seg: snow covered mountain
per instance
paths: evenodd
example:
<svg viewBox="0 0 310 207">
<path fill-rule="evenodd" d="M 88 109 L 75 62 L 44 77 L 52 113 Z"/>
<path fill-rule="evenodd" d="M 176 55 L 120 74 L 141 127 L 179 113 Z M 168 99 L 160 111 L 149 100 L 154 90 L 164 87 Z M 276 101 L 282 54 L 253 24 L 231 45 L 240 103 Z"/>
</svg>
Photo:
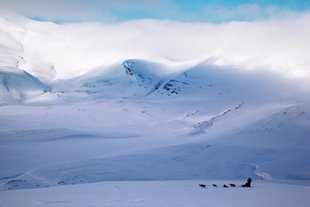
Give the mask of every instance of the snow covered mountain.
<svg viewBox="0 0 310 207">
<path fill-rule="evenodd" d="M 0 104 L 3 104 L 23 100 L 36 96 L 41 95 L 49 91 L 51 89 L 46 85 L 44 84 L 35 77 L 24 71 L 14 68 L 0 68 Z"/>
<path fill-rule="evenodd" d="M 205 47 L 204 41 L 211 43 L 213 36 L 207 32 L 215 25 L 197 25 L 192 28 L 206 35 L 198 35 L 192 31 L 185 35 L 175 33 L 173 29 L 187 30 L 190 25 L 168 22 L 151 22 L 156 26 L 168 32 L 165 37 L 155 34 L 156 28 L 141 21 L 123 23 L 116 26 L 91 23 L 58 25 L 46 22 L 38 22 L 14 15 L 0 16 L 0 142 L 0 186 L 2 190 L 95 182 L 111 180 L 175 180 L 198 179 L 243 179 L 250 176 L 257 179 L 296 180 L 310 180 L 309 150 L 310 134 L 309 65 L 303 58 L 308 54 L 291 51 L 274 59 L 262 51 L 253 50 L 254 46 L 247 46 L 232 56 L 233 62 L 228 58 L 231 54 L 225 45 L 219 49 L 213 46 Z M 251 27 L 247 25 L 224 24 L 213 30 L 229 31 L 231 27 Z M 185 37 L 196 37 L 201 45 L 191 41 L 185 41 Z M 182 45 L 172 39 L 175 35 L 186 42 Z M 152 40 L 164 40 L 163 45 L 153 44 Z M 299 28 L 292 19 L 289 26 Z M 268 22 L 262 22 L 260 27 L 269 27 Z M 280 47 L 272 48 L 273 52 L 280 51 Z M 180 45 L 180 51 L 170 49 Z M 267 45 L 268 41 L 260 40 L 263 45 Z M 225 42 L 229 41 L 222 37 L 218 38 Z M 215 59 L 212 54 L 219 54 Z M 230 48 L 238 48 L 232 44 Z M 296 72 L 299 76 L 291 76 Z"/>
</svg>

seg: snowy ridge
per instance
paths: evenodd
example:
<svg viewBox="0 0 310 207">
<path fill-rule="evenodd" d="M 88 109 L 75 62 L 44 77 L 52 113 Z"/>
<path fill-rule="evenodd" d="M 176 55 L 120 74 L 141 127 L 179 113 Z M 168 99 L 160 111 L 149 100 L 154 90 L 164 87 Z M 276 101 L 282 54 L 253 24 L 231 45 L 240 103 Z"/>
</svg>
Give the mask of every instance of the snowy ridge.
<svg viewBox="0 0 310 207">
<path fill-rule="evenodd" d="M 193 126 L 194 130 L 195 131 L 191 132 L 191 135 L 197 135 L 195 134 L 205 133 L 205 129 L 206 129 L 212 126 L 215 121 L 223 117 L 227 114 L 232 112 L 232 109 L 229 109 L 223 112 L 218 115 L 217 115 L 206 121 L 200 122 Z M 242 102 L 241 104 L 240 104 L 233 109 L 236 110 L 237 110 L 241 108 L 243 104 Z"/>
<path fill-rule="evenodd" d="M 44 84 L 35 77 L 24 71 L 14 68 L 0 68 L 0 104 L 5 104 L 14 101 L 14 100 L 19 101 L 27 99 L 32 97 L 41 95 L 50 90 L 48 86 Z"/>
<path fill-rule="evenodd" d="M 177 68 L 168 64 L 137 59 L 129 59 L 121 62 L 117 62 L 105 67 L 104 66 L 96 68 L 91 71 L 73 79 L 56 81 L 52 85 L 55 92 L 59 91 L 64 92 L 76 93 L 80 95 L 87 95 L 99 98 L 106 97 L 128 97 L 141 97 L 150 96 L 154 97 L 159 96 L 173 96 L 184 95 L 193 97 L 201 95 L 205 97 L 209 96 L 216 97 L 223 96 L 223 98 L 236 98 L 241 94 L 243 99 L 256 99 L 260 101 L 274 99 L 290 100 L 292 96 L 296 97 L 301 96 L 309 90 L 307 79 L 296 81 L 285 78 L 274 73 L 269 73 L 254 71 L 244 73 L 240 68 L 232 68 L 229 66 L 221 67 L 213 65 L 208 62 L 204 62 L 192 65 L 179 64 Z M 272 86 L 265 85 L 272 81 Z"/>
</svg>

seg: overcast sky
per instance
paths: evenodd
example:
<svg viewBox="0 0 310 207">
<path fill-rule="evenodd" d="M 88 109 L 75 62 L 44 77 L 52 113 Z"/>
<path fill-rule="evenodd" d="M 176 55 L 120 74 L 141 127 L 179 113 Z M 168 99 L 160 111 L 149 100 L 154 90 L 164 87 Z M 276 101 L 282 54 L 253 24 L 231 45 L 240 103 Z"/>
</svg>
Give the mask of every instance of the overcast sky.
<svg viewBox="0 0 310 207">
<path fill-rule="evenodd" d="M 246 21 L 258 20 L 272 17 L 279 18 L 286 16 L 295 15 L 301 13 L 308 12 L 310 5 L 310 0 L 218 0 L 0 0 L 0 8 L 3 10 L 11 10 L 31 18 L 39 20 L 53 21 L 59 23 L 68 22 L 91 21 L 116 22 L 138 19 L 166 19 L 189 22 L 210 22 L 215 23 L 231 21 L 233 20 Z"/>
</svg>

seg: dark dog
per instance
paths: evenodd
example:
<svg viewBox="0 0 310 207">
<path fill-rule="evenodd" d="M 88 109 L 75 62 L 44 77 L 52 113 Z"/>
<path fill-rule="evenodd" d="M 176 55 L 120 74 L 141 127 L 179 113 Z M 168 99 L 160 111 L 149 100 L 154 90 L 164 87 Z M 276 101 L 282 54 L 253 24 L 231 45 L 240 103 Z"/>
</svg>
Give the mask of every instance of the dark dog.
<svg viewBox="0 0 310 207">
<path fill-rule="evenodd" d="M 212 184 L 213 187 L 217 187 L 217 185 L 216 184 Z"/>
<path fill-rule="evenodd" d="M 231 187 L 236 187 L 236 185 L 234 184 L 230 184 Z"/>
<path fill-rule="evenodd" d="M 224 188 L 228 188 L 228 187 L 225 183 L 223 186 Z"/>
<path fill-rule="evenodd" d="M 201 184 L 199 184 L 200 187 L 205 188 L 206 186 L 207 185 Z"/>
</svg>

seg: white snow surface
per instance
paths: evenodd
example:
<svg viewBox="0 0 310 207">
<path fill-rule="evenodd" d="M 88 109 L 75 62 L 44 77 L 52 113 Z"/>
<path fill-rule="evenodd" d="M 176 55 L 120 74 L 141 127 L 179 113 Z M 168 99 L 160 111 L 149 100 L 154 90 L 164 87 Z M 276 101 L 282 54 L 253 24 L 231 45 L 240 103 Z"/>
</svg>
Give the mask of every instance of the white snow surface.
<svg viewBox="0 0 310 207">
<path fill-rule="evenodd" d="M 244 179 L 250 176 L 256 179 L 297 180 L 306 180 L 310 179 L 309 168 L 309 139 L 310 129 L 309 125 L 310 111 L 307 84 L 280 77 L 257 72 L 244 73 L 237 69 L 233 71 L 206 64 L 200 64 L 182 71 L 170 73 L 152 71 L 156 68 L 170 67 L 163 64 L 139 60 L 127 60 L 110 68 L 98 69 L 90 74 L 73 79 L 54 82 L 50 91 L 38 96 L 26 99 L 18 103 L 2 105 L 0 109 L 1 115 L 1 162 L 4 167 L 0 170 L 1 178 L 1 189 L 13 189 L 119 180 L 182 180 L 207 178 L 212 179 Z"/>
<path fill-rule="evenodd" d="M 256 182 L 252 188 L 248 189 L 239 187 L 231 188 L 222 188 L 221 186 L 231 181 L 212 181 L 152 181 L 106 182 L 91 184 L 81 184 L 77 185 L 25 190 L 18 190 L 14 191 L 0 192 L 0 199 L 3 206 L 10 207 L 20 206 L 27 207 L 47 206 L 54 207 L 82 207 L 87 206 L 100 207 L 104 206 L 121 207 L 125 206 L 132 207 L 201 207 L 205 206 L 224 207 L 245 207 L 249 206 L 258 207 L 262 206 L 271 207 L 289 207 L 294 206 L 305 207 L 309 206 L 310 202 L 309 196 L 310 187 L 300 185 L 285 183 L 276 183 Z M 203 183 L 208 186 L 204 188 L 198 187 L 198 183 Z M 217 188 L 211 187 L 212 182 L 218 184 Z M 241 183 L 241 181 L 233 181 L 233 183 Z"/>
<path fill-rule="evenodd" d="M 231 23 L 219 25 L 178 23 L 167 21 L 135 21 L 112 25 L 89 23 L 59 25 L 47 22 L 38 22 L 14 15 L 1 15 L 0 20 L 0 201 L 0 206 L 27 206 L 45 205 L 50 206 L 95 206 L 109 205 L 114 206 L 231 206 L 292 206 L 293 202 L 298 206 L 309 206 L 308 198 L 310 174 L 310 114 L 309 47 L 304 47 L 310 35 L 299 32 L 277 39 L 273 47 L 267 46 L 273 38 L 259 38 L 245 32 L 249 28 L 262 28 L 260 35 L 274 27 L 271 33 L 282 33 L 283 28 L 301 29 L 299 22 L 309 20 L 308 15 L 284 21 L 276 20 L 252 23 Z M 199 189 L 198 182 L 217 182 L 221 187 L 224 182 L 241 183 L 249 177 L 254 179 L 255 187 L 246 190 L 242 188 L 213 188 Z M 241 44 L 221 35 L 241 30 L 246 33 L 238 39 L 253 37 L 258 42 L 235 51 Z M 294 44 L 293 49 L 283 51 L 287 44 Z M 226 202 L 220 201 L 221 196 Z"/>
<path fill-rule="evenodd" d="M 50 90 L 48 86 L 42 83 L 40 80 L 26 72 L 18 69 L 16 68 L 0 68 L 0 104 L 12 102 L 14 103 L 17 100 L 23 100 L 32 97 L 36 96 L 41 95 L 49 90 Z"/>
</svg>

